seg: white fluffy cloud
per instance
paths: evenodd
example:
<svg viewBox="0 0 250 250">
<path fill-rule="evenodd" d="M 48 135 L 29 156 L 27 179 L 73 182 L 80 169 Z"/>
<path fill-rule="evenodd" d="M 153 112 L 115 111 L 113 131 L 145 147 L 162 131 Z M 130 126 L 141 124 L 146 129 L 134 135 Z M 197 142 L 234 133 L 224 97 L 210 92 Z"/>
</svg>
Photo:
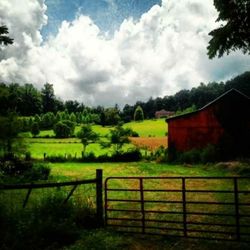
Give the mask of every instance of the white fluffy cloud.
<svg viewBox="0 0 250 250">
<path fill-rule="evenodd" d="M 76 99 L 90 105 L 107 105 L 133 103 L 137 100 L 146 100 L 151 96 L 160 96 L 173 94 L 180 89 L 193 87 L 202 82 L 226 79 L 250 69 L 250 59 L 239 52 L 219 59 L 209 60 L 206 54 L 206 48 L 209 40 L 208 33 L 216 26 L 215 21 L 217 14 L 213 6 L 213 0 L 202 1 L 198 0 L 163 0 L 162 6 L 155 5 L 137 21 L 131 19 L 125 20 L 112 38 L 105 36 L 89 17 L 80 15 L 72 22 L 64 21 L 56 35 L 43 42 L 40 32 L 42 26 L 47 24 L 46 7 L 43 0 L 2 0 L 0 4 L 0 23 L 4 23 L 9 27 L 10 35 L 15 40 L 15 44 L 0 51 L 0 81 L 25 83 L 30 81 L 40 88 L 45 82 L 54 83 L 55 93 L 65 99 Z"/>
</svg>

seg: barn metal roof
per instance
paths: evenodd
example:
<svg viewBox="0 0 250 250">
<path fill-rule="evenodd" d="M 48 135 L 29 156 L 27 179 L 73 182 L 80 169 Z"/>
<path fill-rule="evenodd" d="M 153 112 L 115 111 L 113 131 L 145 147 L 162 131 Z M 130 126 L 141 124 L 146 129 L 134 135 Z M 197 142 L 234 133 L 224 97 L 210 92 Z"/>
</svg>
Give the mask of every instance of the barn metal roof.
<svg viewBox="0 0 250 250">
<path fill-rule="evenodd" d="M 166 119 L 165 121 L 168 122 L 168 121 L 177 119 L 190 116 L 203 110 L 207 108 L 217 102 L 224 98 L 224 97 L 230 93 L 234 92 L 235 93 L 242 96 L 243 97 L 250 101 L 250 98 L 246 95 L 239 91 L 239 90 L 233 88 L 229 90 L 224 93 L 218 97 L 201 108 L 195 111 L 188 113 L 184 114 L 171 117 Z"/>
</svg>

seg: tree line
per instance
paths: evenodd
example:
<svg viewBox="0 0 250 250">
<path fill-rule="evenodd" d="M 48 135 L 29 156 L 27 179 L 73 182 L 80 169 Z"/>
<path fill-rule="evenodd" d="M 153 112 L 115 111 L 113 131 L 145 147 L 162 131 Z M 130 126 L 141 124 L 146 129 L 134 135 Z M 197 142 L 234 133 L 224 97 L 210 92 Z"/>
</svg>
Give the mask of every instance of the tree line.
<svg viewBox="0 0 250 250">
<path fill-rule="evenodd" d="M 113 107 L 106 108 L 102 106 L 89 107 L 75 100 L 71 100 L 63 101 L 55 95 L 53 85 L 49 83 L 44 84 L 44 86 L 40 91 L 32 85 L 34 84 L 26 84 L 22 86 L 16 83 L 8 85 L 0 82 L 0 115 L 4 116 L 9 112 L 16 112 L 19 116 L 28 117 L 33 116 L 34 119 L 37 114 L 36 120 L 38 120 L 42 129 L 48 129 L 52 127 L 51 121 L 68 120 L 78 123 L 94 123 L 102 125 L 117 125 L 120 121 L 127 122 L 142 117 L 139 119 L 150 119 L 155 117 L 155 112 L 164 109 L 170 111 L 181 111 L 193 106 L 193 107 L 200 108 L 210 102 L 229 89 L 235 88 L 250 97 L 250 72 L 246 72 L 226 82 L 213 82 L 206 84 L 202 83 L 197 87 L 195 87 L 190 90 L 184 89 L 173 95 L 154 98 L 150 98 L 146 102 L 138 101 L 133 105 L 126 104 L 121 110 L 117 104 Z"/>
</svg>

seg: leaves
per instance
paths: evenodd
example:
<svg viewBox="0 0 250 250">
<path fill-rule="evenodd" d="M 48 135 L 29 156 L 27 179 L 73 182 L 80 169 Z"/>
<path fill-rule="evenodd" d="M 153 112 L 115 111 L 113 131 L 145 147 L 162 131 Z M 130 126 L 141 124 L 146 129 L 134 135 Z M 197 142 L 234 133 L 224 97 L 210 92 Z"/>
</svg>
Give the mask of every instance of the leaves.
<svg viewBox="0 0 250 250">
<path fill-rule="evenodd" d="M 210 32 L 209 35 L 212 37 L 207 48 L 210 60 L 218 55 L 219 58 L 225 54 L 229 54 L 231 51 L 240 50 L 244 53 L 250 54 L 250 0 L 214 0 L 214 5 L 219 13 L 217 20 L 225 22 L 218 28 Z"/>
</svg>

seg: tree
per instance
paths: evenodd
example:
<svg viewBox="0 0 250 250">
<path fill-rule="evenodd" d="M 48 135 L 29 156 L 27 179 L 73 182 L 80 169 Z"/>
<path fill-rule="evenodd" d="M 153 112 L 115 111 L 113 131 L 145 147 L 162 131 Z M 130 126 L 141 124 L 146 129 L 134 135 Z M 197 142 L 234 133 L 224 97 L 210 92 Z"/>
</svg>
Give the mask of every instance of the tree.
<svg viewBox="0 0 250 250">
<path fill-rule="evenodd" d="M 39 124 L 36 122 L 35 121 L 32 125 L 31 130 L 31 134 L 32 132 L 33 137 L 35 137 L 40 133 Z"/>
<path fill-rule="evenodd" d="M 84 125 L 80 128 L 82 129 L 77 133 L 77 137 L 80 139 L 83 146 L 83 150 L 82 153 L 84 157 L 85 153 L 87 146 L 91 143 L 95 143 L 98 139 L 99 138 L 98 134 L 93 131 L 91 126 L 89 125 Z"/>
<path fill-rule="evenodd" d="M 13 39 L 8 36 L 8 28 L 4 25 L 2 26 L 0 26 L 0 45 L 2 45 L 2 44 L 6 46 L 12 44 L 13 44 Z"/>
<path fill-rule="evenodd" d="M 74 113 L 78 111 L 79 111 L 79 109 L 80 103 L 77 101 L 76 101 L 69 100 L 65 102 L 65 109 L 67 109 L 69 113 Z"/>
<path fill-rule="evenodd" d="M 45 85 L 44 83 L 44 87 L 41 91 L 42 98 L 43 110 L 44 113 L 51 112 L 57 111 L 56 110 L 56 99 L 54 93 L 53 84 L 46 83 Z"/>
<path fill-rule="evenodd" d="M 105 125 L 117 125 L 121 119 L 119 115 L 119 110 L 115 108 L 107 108 L 104 113 L 105 115 Z"/>
<path fill-rule="evenodd" d="M 38 114 L 40 114 L 42 110 L 42 102 L 41 93 L 31 84 L 25 84 L 24 86 L 20 87 L 20 92 L 21 90 L 20 96 L 21 102 L 19 110 L 22 115 L 27 116 Z"/>
<path fill-rule="evenodd" d="M 135 108 L 134 116 L 134 120 L 137 121 L 143 121 L 144 119 L 144 114 L 142 109 L 141 106 L 137 106 L 136 110 Z"/>
<path fill-rule="evenodd" d="M 14 155 L 14 153 L 22 153 L 24 152 L 26 147 L 25 146 L 22 141 L 21 138 L 18 138 L 18 135 L 21 130 L 20 122 L 17 117 L 18 116 L 14 113 L 9 113 L 8 115 L 4 117 L 0 117 L 0 151 L 1 153 L 11 159 Z"/>
<path fill-rule="evenodd" d="M 126 122 L 130 122 L 133 118 L 133 106 L 131 106 L 127 104 L 126 104 L 123 109 L 122 114 L 122 119 L 126 124 Z"/>
<path fill-rule="evenodd" d="M 229 54 L 230 51 L 234 51 L 239 49 L 243 51 L 243 53 L 250 53 L 250 4 L 249 0 L 214 0 L 214 5 L 217 10 L 219 14 L 217 21 L 224 21 L 219 28 L 213 30 L 208 34 L 212 36 L 212 38 L 209 42 L 208 51 L 208 55 L 210 59 L 218 55 L 220 57 L 225 53 Z"/>
<path fill-rule="evenodd" d="M 65 120 L 64 121 L 60 121 L 55 124 L 53 129 L 56 137 L 59 138 L 67 138 L 73 135 L 74 133 L 74 127 L 75 129 L 74 123 L 70 122 L 72 121 Z"/>
<path fill-rule="evenodd" d="M 49 112 L 47 113 L 43 115 L 42 115 L 40 124 L 42 129 L 49 129 L 53 128 L 53 127 L 55 123 L 55 119 L 56 121 L 55 115 L 51 112 Z"/>
<path fill-rule="evenodd" d="M 110 136 L 108 136 L 108 142 L 102 142 L 101 145 L 105 148 L 112 146 L 113 146 L 114 152 L 116 153 L 120 153 L 122 150 L 122 146 L 123 148 L 124 144 L 129 143 L 129 138 L 127 137 L 131 136 L 132 132 L 133 132 L 131 129 L 127 128 L 123 128 L 121 124 L 118 124 L 114 129 L 110 130 Z"/>
</svg>

